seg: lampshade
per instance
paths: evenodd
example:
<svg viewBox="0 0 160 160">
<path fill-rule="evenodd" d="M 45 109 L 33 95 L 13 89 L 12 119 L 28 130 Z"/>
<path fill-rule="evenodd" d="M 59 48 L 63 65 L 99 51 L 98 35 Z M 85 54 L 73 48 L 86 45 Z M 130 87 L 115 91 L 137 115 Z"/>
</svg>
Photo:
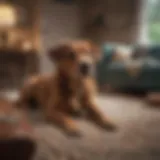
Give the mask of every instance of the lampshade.
<svg viewBox="0 0 160 160">
<path fill-rule="evenodd" d="M 0 4 L 0 28 L 5 27 L 13 27 L 16 23 L 16 19 L 17 21 L 16 16 L 16 12 L 15 8 L 10 5 L 6 4 Z"/>
</svg>

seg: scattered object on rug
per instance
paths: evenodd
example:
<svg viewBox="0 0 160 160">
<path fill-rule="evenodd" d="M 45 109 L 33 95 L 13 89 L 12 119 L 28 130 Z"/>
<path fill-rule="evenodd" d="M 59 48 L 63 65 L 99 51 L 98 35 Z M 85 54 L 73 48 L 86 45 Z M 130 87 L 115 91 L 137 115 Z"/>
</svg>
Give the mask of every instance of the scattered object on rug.
<svg viewBox="0 0 160 160">
<path fill-rule="evenodd" d="M 33 135 L 34 135 L 33 132 L 31 125 L 28 120 L 26 115 L 25 114 L 13 107 L 12 102 L 11 104 L 8 100 L 2 99 L 0 99 L 0 159 L 7 160 L 30 160 L 33 156 L 36 148 L 36 144 Z"/>
<path fill-rule="evenodd" d="M 150 104 L 159 105 L 160 105 L 160 92 L 151 92 L 147 94 L 147 100 Z"/>
</svg>

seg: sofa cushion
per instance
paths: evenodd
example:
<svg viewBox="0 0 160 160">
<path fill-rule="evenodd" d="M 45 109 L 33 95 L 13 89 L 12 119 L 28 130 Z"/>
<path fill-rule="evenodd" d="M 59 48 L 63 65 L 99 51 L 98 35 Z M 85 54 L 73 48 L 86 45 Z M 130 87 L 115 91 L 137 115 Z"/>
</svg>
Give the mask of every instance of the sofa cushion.
<svg viewBox="0 0 160 160">
<path fill-rule="evenodd" d="M 123 62 L 133 59 L 132 58 L 133 51 L 132 48 L 131 48 L 128 46 L 119 46 L 115 47 L 113 55 L 113 57 L 112 61 L 120 62 L 124 63 Z"/>
</svg>

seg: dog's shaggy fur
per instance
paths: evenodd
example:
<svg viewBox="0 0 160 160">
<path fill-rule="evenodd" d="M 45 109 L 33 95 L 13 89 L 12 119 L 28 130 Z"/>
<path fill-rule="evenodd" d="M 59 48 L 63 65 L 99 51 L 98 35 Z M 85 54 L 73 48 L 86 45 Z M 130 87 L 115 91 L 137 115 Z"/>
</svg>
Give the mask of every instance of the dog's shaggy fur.
<svg viewBox="0 0 160 160">
<path fill-rule="evenodd" d="M 37 105 L 41 107 L 45 116 L 48 120 L 57 124 L 65 129 L 66 132 L 72 135 L 80 135 L 76 124 L 72 118 L 74 112 L 76 115 L 81 113 L 81 111 L 85 111 L 88 118 L 100 126 L 109 129 L 113 129 L 114 125 L 100 112 L 95 101 L 96 85 L 94 80 L 92 71 L 94 67 L 96 62 L 100 58 L 100 53 L 98 49 L 88 41 L 75 41 L 59 45 L 49 51 L 50 58 L 54 61 L 56 70 L 55 73 L 48 76 L 39 76 L 31 78 L 24 86 L 21 92 L 20 97 L 18 104 L 21 106 L 27 107 L 32 104 L 33 106 Z"/>
</svg>

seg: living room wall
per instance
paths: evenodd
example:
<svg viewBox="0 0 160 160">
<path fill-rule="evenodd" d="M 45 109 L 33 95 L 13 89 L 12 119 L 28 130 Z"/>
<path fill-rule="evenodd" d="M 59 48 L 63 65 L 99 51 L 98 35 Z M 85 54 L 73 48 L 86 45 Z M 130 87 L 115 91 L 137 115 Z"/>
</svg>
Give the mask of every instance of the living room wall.
<svg viewBox="0 0 160 160">
<path fill-rule="evenodd" d="M 110 42 L 120 42 L 131 43 L 136 41 L 138 36 L 139 25 L 140 5 L 140 0 L 91 0 L 83 0 L 78 3 L 68 4 L 64 4 L 56 1 L 48 0 L 44 0 L 46 1 L 41 0 L 41 11 L 40 9 L 41 17 L 41 22 L 42 48 L 42 53 L 44 53 L 58 41 L 62 39 L 67 39 L 65 38 L 73 39 L 82 37 L 91 39 L 99 43 Z M 53 67 L 51 67 L 51 63 L 48 61 L 47 57 L 42 54 L 41 61 L 41 69 L 42 73 L 50 71 Z M 98 26 L 94 20 L 100 15 L 104 16 L 103 17 L 103 22 L 101 17 L 101 19 Z"/>
</svg>

